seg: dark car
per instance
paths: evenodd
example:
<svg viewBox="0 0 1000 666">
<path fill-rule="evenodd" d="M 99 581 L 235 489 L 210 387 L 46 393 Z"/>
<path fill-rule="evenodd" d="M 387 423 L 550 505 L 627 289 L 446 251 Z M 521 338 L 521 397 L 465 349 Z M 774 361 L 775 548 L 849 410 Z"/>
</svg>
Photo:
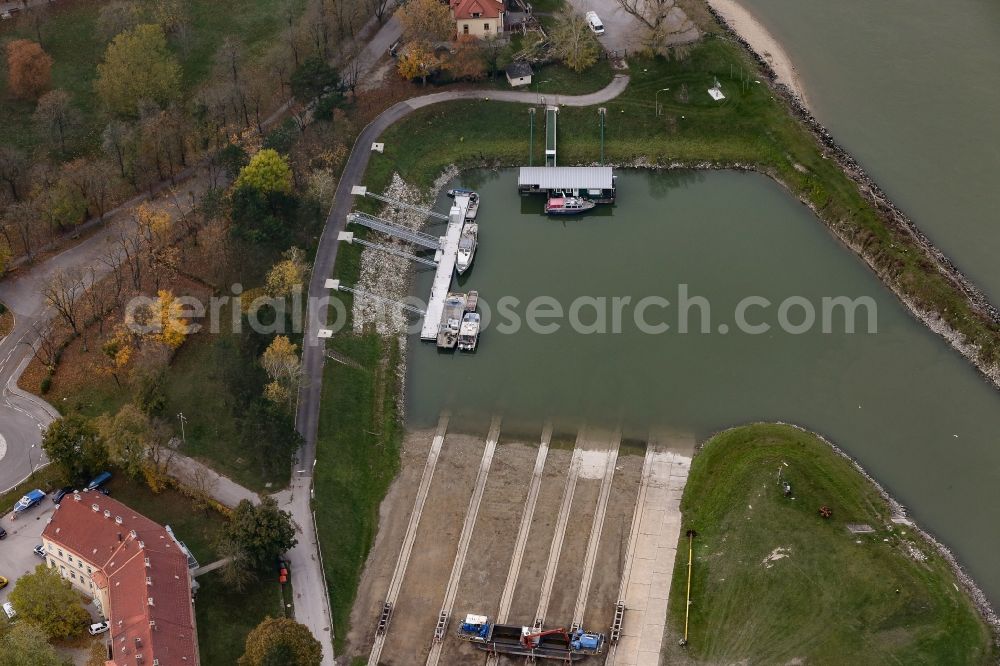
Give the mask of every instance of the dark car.
<svg viewBox="0 0 1000 666">
<path fill-rule="evenodd" d="M 0 528 L 0 540 L 4 539 L 7 537 L 7 533 L 5 529 L 1 527 Z"/>
<path fill-rule="evenodd" d="M 74 489 L 69 486 L 62 488 L 54 493 L 52 496 L 53 503 L 58 505 L 63 499 L 67 494 L 71 493 Z"/>
</svg>

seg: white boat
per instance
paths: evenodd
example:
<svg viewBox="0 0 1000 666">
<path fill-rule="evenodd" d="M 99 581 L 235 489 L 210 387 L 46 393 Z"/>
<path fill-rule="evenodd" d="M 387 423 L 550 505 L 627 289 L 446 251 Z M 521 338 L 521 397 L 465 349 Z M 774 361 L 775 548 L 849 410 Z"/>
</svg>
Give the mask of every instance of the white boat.
<svg viewBox="0 0 1000 666">
<path fill-rule="evenodd" d="M 555 197 L 547 199 L 544 209 L 545 213 L 551 215 L 570 215 L 582 213 L 595 207 L 595 203 L 585 199 L 574 197 Z"/>
<path fill-rule="evenodd" d="M 471 290 L 467 295 L 467 299 L 465 311 L 468 312 L 476 312 L 478 305 L 478 301 L 479 295 L 477 290 Z"/>
<path fill-rule="evenodd" d="M 444 305 L 438 330 L 437 347 L 445 349 L 451 349 L 455 347 L 460 331 L 461 324 L 467 301 L 466 293 L 449 293 Z"/>
<path fill-rule="evenodd" d="M 477 193 L 473 190 L 464 188 L 455 188 L 447 191 L 447 196 L 453 198 L 457 196 L 463 196 L 474 195 Z"/>
<path fill-rule="evenodd" d="M 460 275 L 465 273 L 471 266 L 476 251 L 478 234 L 478 224 L 466 221 L 460 236 L 456 262 L 456 270 Z"/>
<path fill-rule="evenodd" d="M 469 203 L 466 210 L 465 219 L 468 220 L 475 220 L 478 212 L 479 202 L 479 198 L 478 194 L 473 192 L 469 196 Z"/>
<path fill-rule="evenodd" d="M 463 316 L 458 338 L 458 348 L 462 351 L 474 351 L 477 347 L 480 330 L 481 318 L 479 314 L 474 312 L 468 312 Z"/>
</svg>

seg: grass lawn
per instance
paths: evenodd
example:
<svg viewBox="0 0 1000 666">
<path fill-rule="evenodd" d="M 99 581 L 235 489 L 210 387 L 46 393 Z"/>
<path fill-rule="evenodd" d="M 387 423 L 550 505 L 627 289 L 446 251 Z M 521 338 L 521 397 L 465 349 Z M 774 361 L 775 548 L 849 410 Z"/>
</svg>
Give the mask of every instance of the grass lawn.
<svg viewBox="0 0 1000 666">
<path fill-rule="evenodd" d="M 280 585 L 273 579 L 259 582 L 242 592 L 237 592 L 223 582 L 218 572 L 213 572 L 197 578 L 200 588 L 197 594 L 195 605 L 201 663 L 207 666 L 228 666 L 236 664 L 244 649 L 247 634 L 266 617 L 283 617 L 282 599 Z"/>
<path fill-rule="evenodd" d="M 334 362 L 326 362 L 323 383 L 324 389 L 318 430 L 317 459 L 314 479 L 317 522 L 333 616 L 335 649 L 339 651 L 348 628 L 350 614 L 362 568 L 377 531 L 379 505 L 398 469 L 401 428 L 397 411 L 396 397 L 400 388 L 394 371 L 399 360 L 399 350 L 394 340 L 385 340 L 374 334 L 352 335 L 349 328 L 332 339 L 330 348 L 359 364 L 359 368 Z M 337 275 L 352 284 L 358 271 L 359 246 L 341 247 L 338 257 Z M 344 294 L 347 309 L 351 308 L 350 295 Z"/>
<path fill-rule="evenodd" d="M 584 94 L 597 91 L 609 84 L 615 73 L 608 60 L 600 60 L 592 67 L 583 72 L 578 73 L 559 63 L 551 63 L 534 70 L 531 85 L 517 89 L 523 91 L 536 93 L 542 96 L 577 94 Z M 486 79 L 482 84 L 486 87 L 504 90 L 512 89 L 501 71 L 495 80 Z"/>
<path fill-rule="evenodd" d="M 187 545 L 202 566 L 217 559 L 216 542 L 217 536 L 226 523 L 226 518 L 213 509 L 197 507 L 191 499 L 178 491 L 170 489 L 154 494 L 143 481 L 131 479 L 118 471 L 107 485 L 112 497 L 158 523 L 170 526 L 177 538 Z"/>
<path fill-rule="evenodd" d="M 987 628 L 968 599 L 955 585 L 955 578 L 946 561 L 910 527 L 890 524 L 890 507 L 854 466 L 815 436 L 788 426 L 759 424 L 729 430 L 710 440 L 694 459 L 682 500 L 683 530 L 696 530 L 688 656 L 709 663 L 824 663 L 973 664 L 994 663 L 995 654 Z M 688 540 L 682 536 L 674 571 L 669 609 L 668 658 L 678 656 L 677 638 L 683 634 Z M 874 534 L 852 535 L 846 523 L 867 523 L 876 529 Z M 777 471 L 793 488 L 793 498 L 784 498 Z M 834 510 L 831 519 L 822 519 L 817 509 L 825 504 Z"/>
</svg>

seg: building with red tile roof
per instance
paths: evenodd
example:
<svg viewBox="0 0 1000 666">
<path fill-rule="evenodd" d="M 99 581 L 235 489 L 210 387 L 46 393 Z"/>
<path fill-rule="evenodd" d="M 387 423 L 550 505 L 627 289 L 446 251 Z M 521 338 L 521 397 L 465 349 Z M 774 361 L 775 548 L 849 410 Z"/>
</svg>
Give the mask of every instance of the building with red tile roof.
<svg viewBox="0 0 1000 666">
<path fill-rule="evenodd" d="M 470 35 L 477 37 L 487 37 L 503 33 L 504 17 L 504 0 L 450 0 L 450 6 L 456 25 L 457 36 Z"/>
<path fill-rule="evenodd" d="M 42 533 L 48 567 L 54 568 L 77 589 L 93 598 L 109 622 L 109 644 L 112 651 L 108 666 L 199 666 L 199 658 L 188 555 L 181 545 L 167 529 L 117 501 L 96 492 L 84 491 L 65 496 Z"/>
</svg>

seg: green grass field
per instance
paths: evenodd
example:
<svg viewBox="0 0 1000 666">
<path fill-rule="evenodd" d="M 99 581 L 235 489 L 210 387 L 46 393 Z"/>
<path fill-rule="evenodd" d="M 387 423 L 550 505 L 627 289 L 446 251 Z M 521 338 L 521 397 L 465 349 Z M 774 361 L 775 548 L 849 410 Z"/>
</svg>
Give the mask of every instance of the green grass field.
<svg viewBox="0 0 1000 666">
<path fill-rule="evenodd" d="M 964 593 L 960 592 L 948 563 L 910 527 L 890 524 L 890 506 L 850 462 L 813 435 L 788 426 L 761 424 L 732 429 L 715 437 L 695 456 L 682 500 L 683 530 L 695 529 L 693 575 L 689 646 L 683 651 L 676 644 L 683 631 L 687 569 L 687 539 L 682 536 L 675 565 L 668 617 L 667 659 L 683 661 L 683 655 L 704 663 L 927 664 L 994 664 L 995 655 L 988 630 Z M 875 534 L 853 535 L 846 529 L 846 523 L 867 523 L 876 529 Z M 778 470 L 793 489 L 793 498 L 785 498 L 778 477 Z M 832 518 L 823 519 L 817 510 L 825 504 L 834 510 Z"/>
<path fill-rule="evenodd" d="M 198 578 L 200 586 L 195 605 L 201 663 L 207 666 L 228 666 L 236 664 L 244 649 L 247 634 L 266 617 L 283 617 L 282 596 L 280 586 L 275 580 L 265 580 L 251 586 L 243 592 L 237 592 L 223 582 L 218 572 L 212 572 Z"/>
</svg>

